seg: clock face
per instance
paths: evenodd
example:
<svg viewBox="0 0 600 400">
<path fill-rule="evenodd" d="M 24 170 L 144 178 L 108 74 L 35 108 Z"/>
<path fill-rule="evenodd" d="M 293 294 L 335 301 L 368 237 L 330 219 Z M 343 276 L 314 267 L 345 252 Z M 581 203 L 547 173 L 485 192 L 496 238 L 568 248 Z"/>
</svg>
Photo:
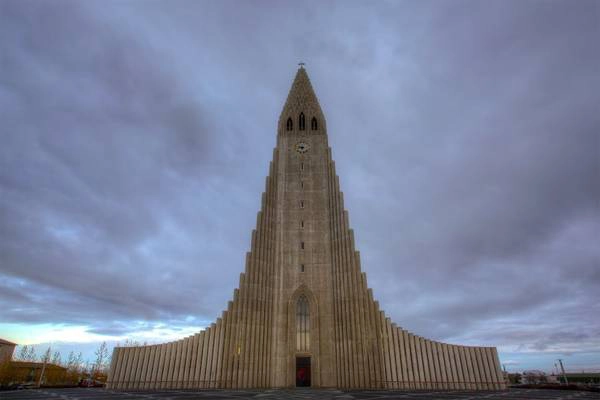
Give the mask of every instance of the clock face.
<svg viewBox="0 0 600 400">
<path fill-rule="evenodd" d="M 311 146 L 307 143 L 303 142 L 298 142 L 295 146 L 295 150 L 300 153 L 304 153 L 308 151 L 310 147 Z"/>
</svg>

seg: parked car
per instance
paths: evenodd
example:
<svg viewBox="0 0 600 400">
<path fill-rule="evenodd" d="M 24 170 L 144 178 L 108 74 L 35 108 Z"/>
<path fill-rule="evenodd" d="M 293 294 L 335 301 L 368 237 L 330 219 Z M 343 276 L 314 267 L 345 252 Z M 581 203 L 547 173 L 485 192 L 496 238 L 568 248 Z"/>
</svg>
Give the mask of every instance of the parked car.
<svg viewBox="0 0 600 400">
<path fill-rule="evenodd" d="M 88 378 L 80 380 L 80 381 L 78 385 L 80 387 L 104 387 L 104 383 L 100 381 L 95 380 Z"/>
</svg>

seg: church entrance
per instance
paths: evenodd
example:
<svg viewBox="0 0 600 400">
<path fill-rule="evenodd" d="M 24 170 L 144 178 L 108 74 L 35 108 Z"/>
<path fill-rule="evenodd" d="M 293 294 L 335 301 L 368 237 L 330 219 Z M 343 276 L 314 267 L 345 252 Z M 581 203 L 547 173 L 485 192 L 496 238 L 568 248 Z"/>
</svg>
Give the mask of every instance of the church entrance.
<svg viewBox="0 0 600 400">
<path fill-rule="evenodd" d="M 296 387 L 311 387 L 311 361 L 310 357 L 296 357 Z"/>
</svg>

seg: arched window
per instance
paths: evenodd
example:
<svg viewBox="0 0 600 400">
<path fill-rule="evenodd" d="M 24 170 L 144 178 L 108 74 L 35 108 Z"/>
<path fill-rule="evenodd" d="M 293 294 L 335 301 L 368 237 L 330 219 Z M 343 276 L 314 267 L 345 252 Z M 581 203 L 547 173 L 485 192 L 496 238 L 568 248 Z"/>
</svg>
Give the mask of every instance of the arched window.
<svg viewBox="0 0 600 400">
<path fill-rule="evenodd" d="M 305 117 L 303 113 L 300 113 L 299 120 L 299 130 L 303 131 L 304 129 L 305 131 Z"/>
<path fill-rule="evenodd" d="M 287 131 L 291 131 L 293 128 L 293 122 L 291 118 L 288 118 L 286 125 L 286 127 Z"/>
<path fill-rule="evenodd" d="M 317 125 L 317 120 L 314 116 L 311 121 L 311 130 L 317 130 L 318 126 Z"/>
<path fill-rule="evenodd" d="M 296 307 L 296 313 L 297 351 L 309 351 L 310 339 L 310 333 L 309 304 L 307 298 L 302 294 L 298 299 Z"/>
</svg>

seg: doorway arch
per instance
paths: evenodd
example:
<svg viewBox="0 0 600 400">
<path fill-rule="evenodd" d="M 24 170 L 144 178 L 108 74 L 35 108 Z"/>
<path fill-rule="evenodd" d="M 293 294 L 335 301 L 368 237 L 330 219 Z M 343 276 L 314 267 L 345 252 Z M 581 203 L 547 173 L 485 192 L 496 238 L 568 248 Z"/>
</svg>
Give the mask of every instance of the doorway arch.
<svg viewBox="0 0 600 400">
<path fill-rule="evenodd" d="M 302 284 L 297 288 L 289 299 L 287 308 L 288 314 L 288 364 L 287 387 L 304 386 L 316 387 L 320 386 L 319 351 L 319 324 L 317 299 L 306 285 Z"/>
</svg>

